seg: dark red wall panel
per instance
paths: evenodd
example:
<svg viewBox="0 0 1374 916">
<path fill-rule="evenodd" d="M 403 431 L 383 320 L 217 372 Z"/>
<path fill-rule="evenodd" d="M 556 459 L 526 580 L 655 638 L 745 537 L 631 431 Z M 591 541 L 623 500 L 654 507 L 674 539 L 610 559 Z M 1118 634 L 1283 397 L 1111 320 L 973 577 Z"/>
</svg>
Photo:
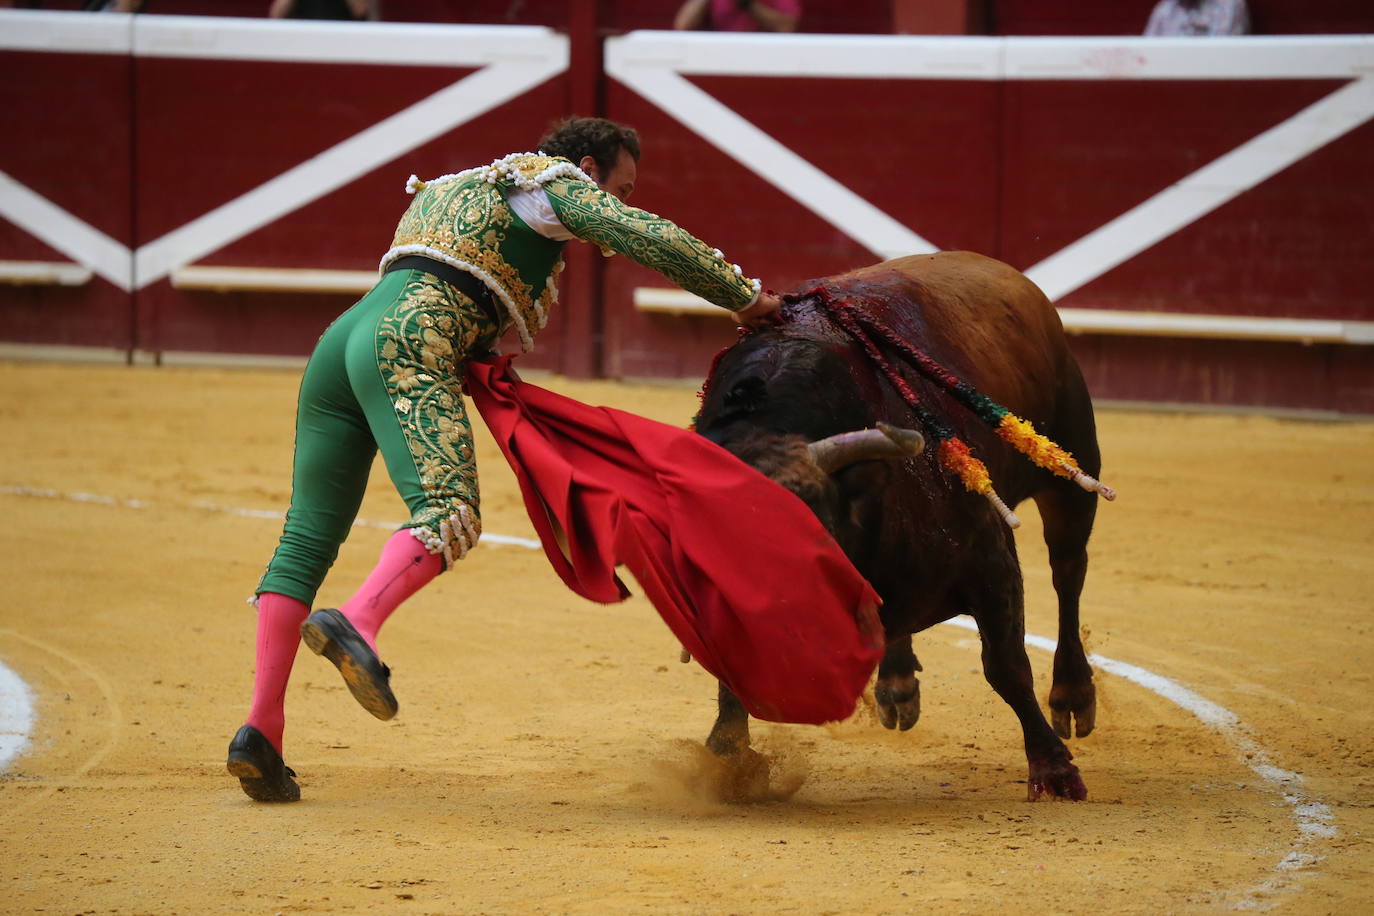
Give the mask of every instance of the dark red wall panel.
<svg viewBox="0 0 1374 916">
<path fill-rule="evenodd" d="M 1351 414 L 1374 414 L 1374 378 L 1367 347 L 1335 344 L 1304 345 L 1284 342 L 1085 336 L 1071 338 L 1071 345 L 1094 399 L 1187 404 L 1206 404 L 1330 411 Z"/>
<path fill-rule="evenodd" d="M 1143 33 L 1155 0 L 1115 0 L 1103 3 L 1068 3 L 1061 0 L 990 0 L 991 33 L 1012 36 L 1045 36 L 1138 35 Z"/>
<path fill-rule="evenodd" d="M 839 181 L 894 219 L 906 224 L 941 248 L 989 251 L 995 246 L 998 189 L 999 85 L 991 82 L 920 80 L 694 77 L 692 81 L 775 139 Z M 820 275 L 802 265 L 799 273 L 803 278 Z"/>
<path fill-rule="evenodd" d="M 357 300 L 357 296 L 338 294 L 229 292 L 173 289 L 166 279 L 138 291 L 141 326 L 140 348 L 159 352 L 176 351 L 306 357 L 328 325 Z"/>
<path fill-rule="evenodd" d="M 61 263 L 70 262 L 70 258 L 58 249 L 39 239 L 23 228 L 0 216 L 0 258 L 8 260 L 39 261 Z"/>
<path fill-rule="evenodd" d="M 1063 306 L 1321 319 L 1374 320 L 1374 208 L 1374 195 L 1369 186 L 1368 163 L 1374 162 L 1374 124 L 1368 123 L 1298 162 L 1061 300 Z"/>
<path fill-rule="evenodd" d="M 1324 81 L 1236 81 L 1080 80 L 1076 81 L 1021 81 L 1005 83 L 1002 240 L 999 256 L 1023 271 L 1333 91 L 1341 84 Z"/>
<path fill-rule="evenodd" d="M 252 61 L 143 58 L 137 60 L 139 231 L 142 238 L 150 241 L 254 188 L 472 72 L 450 68 L 291 63 Z"/>
<path fill-rule="evenodd" d="M 692 82 L 883 211 L 941 247 L 989 251 L 997 244 L 997 84 L 851 79 L 784 79 L 694 76 Z M 810 280 L 873 263 L 868 249 L 668 115 L 616 82 L 608 89 L 608 117 L 634 125 L 643 135 L 644 152 L 634 204 L 671 218 L 773 288 L 787 291 Z M 665 278 L 618 257 L 608 263 L 606 279 L 606 372 L 611 376 L 699 375 L 712 354 L 734 336 L 731 321 L 712 316 L 674 317 L 637 312 L 631 302 L 635 286 L 671 287 Z"/>
<path fill-rule="evenodd" d="M 0 284 L 0 340 L 13 343 L 80 347 L 127 352 L 132 345 L 132 308 L 129 294 L 95 276 L 87 285 L 78 287 Z"/>
<path fill-rule="evenodd" d="M 117 241 L 128 245 L 132 239 L 129 189 L 131 160 L 130 58 L 122 55 L 4 52 L 0 54 L 0 109 L 3 113 L 4 139 L 0 143 L 0 170 Z"/>
<path fill-rule="evenodd" d="M 131 61 L 126 55 L 43 53 L 8 51 L 0 53 L 0 109 L 3 113 L 4 139 L 0 141 L 0 169 L 16 182 L 124 246 L 133 243 L 131 184 Z M 128 294 L 96 274 L 86 285 L 78 287 L 0 285 L 0 339 L 14 342 L 123 349 L 131 347 L 132 305 Z M 0 260 L 67 262 L 73 260 L 61 250 L 61 241 L 45 242 L 11 221 L 0 218 Z"/>
</svg>

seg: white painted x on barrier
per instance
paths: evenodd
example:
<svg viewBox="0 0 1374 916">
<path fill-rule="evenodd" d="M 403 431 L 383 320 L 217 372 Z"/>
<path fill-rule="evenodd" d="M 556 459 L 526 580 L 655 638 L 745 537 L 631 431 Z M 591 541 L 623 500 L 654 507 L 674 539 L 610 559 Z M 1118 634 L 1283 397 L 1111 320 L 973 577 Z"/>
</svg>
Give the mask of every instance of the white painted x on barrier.
<svg viewBox="0 0 1374 916">
<path fill-rule="evenodd" d="M 0 172 L 0 215 L 127 291 L 140 288 L 320 198 L 351 181 L 513 99 L 568 68 L 568 39 L 544 27 L 514 27 L 286 22 L 211 17 L 137 16 L 74 17 L 66 13 L 0 13 L 0 50 L 54 51 L 236 60 L 278 60 L 337 63 L 473 67 L 482 68 L 241 195 L 133 251 Z"/>
<path fill-rule="evenodd" d="M 939 38 L 900 36 L 758 36 L 637 32 L 607 41 L 605 61 L 610 74 L 774 186 L 883 258 L 936 250 L 932 244 L 690 82 L 684 75 L 971 80 L 1349 79 L 1353 81 L 1189 175 L 1025 271 L 1053 300 L 1063 297 L 1374 117 L 1374 39 L 1366 36 L 1199 39 L 1117 38 Z"/>
</svg>

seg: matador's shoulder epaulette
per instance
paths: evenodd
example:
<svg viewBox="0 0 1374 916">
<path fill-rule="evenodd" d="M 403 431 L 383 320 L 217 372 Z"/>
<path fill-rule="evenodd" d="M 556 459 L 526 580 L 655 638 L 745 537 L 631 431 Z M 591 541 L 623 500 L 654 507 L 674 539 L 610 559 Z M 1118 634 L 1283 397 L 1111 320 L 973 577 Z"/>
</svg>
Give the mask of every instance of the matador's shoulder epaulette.
<svg viewBox="0 0 1374 916">
<path fill-rule="evenodd" d="M 449 182 L 473 179 L 525 190 L 536 190 L 555 178 L 571 178 L 595 184 L 594 180 L 570 160 L 541 153 L 526 153 L 510 154 L 489 164 L 446 175 L 427 181 L 411 175 L 406 184 L 406 191 L 411 194 Z"/>
</svg>

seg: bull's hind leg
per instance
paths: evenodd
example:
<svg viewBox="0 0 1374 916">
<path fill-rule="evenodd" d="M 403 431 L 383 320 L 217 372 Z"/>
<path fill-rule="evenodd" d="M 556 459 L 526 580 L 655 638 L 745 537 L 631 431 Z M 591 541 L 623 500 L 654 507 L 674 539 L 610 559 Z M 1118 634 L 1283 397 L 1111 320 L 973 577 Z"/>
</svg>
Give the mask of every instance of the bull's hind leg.
<svg viewBox="0 0 1374 916">
<path fill-rule="evenodd" d="M 1086 799 L 1087 791 L 1070 752 L 1048 723 L 1035 697 L 1031 665 L 1024 646 L 1024 617 L 1022 583 L 1011 536 L 1007 533 L 1005 549 L 989 551 L 1000 556 L 989 561 L 983 580 L 971 584 L 969 593 L 972 613 L 978 625 L 982 646 L 982 658 L 985 676 L 991 686 L 1014 711 L 1022 727 L 1028 765 L 1028 799 L 1034 801 L 1044 794 L 1075 800 Z"/>
<path fill-rule="evenodd" d="M 1043 521 L 1043 536 L 1048 549 L 1054 587 L 1059 600 L 1058 637 L 1049 702 L 1054 729 L 1063 738 L 1070 737 L 1072 724 L 1079 738 L 1090 734 L 1095 725 L 1096 700 L 1091 669 L 1081 639 L 1079 602 L 1088 567 L 1087 544 L 1093 527 L 1098 497 L 1063 478 L 1053 478 L 1053 482 L 1034 497 Z M 1095 420 L 1089 395 L 1075 366 L 1072 378 L 1067 378 L 1051 429 L 1058 443 L 1073 453 L 1084 472 L 1098 478 L 1101 473 L 1101 458 L 1096 436 Z"/>
<path fill-rule="evenodd" d="M 911 636 L 900 637 L 890 643 L 879 666 L 874 692 L 878 716 L 883 726 L 889 729 L 897 727 L 904 731 L 913 727 L 920 715 L 920 701 L 919 682 L 914 673 L 922 669 L 912 649 Z"/>
<path fill-rule="evenodd" d="M 1055 485 L 1035 497 L 1042 519 L 1054 586 L 1058 597 L 1058 641 L 1054 657 L 1053 678 L 1049 699 L 1052 721 L 1056 732 L 1063 738 L 1069 738 L 1075 725 L 1078 738 L 1090 734 L 1095 725 L 1096 702 L 1092 671 L 1082 642 L 1080 623 L 1080 598 L 1088 567 L 1087 544 L 1096 512 L 1096 495 L 1082 490 L 1068 482 L 1056 480 Z"/>
</svg>

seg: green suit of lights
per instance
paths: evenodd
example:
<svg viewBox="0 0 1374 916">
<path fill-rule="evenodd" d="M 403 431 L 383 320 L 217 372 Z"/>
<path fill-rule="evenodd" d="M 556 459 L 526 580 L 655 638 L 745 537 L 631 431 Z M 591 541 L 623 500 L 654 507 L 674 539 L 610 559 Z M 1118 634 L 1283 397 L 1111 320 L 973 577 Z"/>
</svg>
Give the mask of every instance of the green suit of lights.
<svg viewBox="0 0 1374 916">
<path fill-rule="evenodd" d="M 668 220 L 625 204 L 603 191 L 568 159 L 518 153 L 488 165 L 425 182 L 412 178 L 407 187 L 416 197 L 400 221 L 378 285 L 327 329 L 306 366 L 299 395 L 292 497 L 281 540 L 256 591 L 285 594 L 310 605 L 356 516 L 375 454 L 380 449 L 390 477 L 412 514 L 404 527 L 444 561 L 446 569 L 475 545 L 481 531 L 478 488 L 470 425 L 460 388 L 468 358 L 489 351 L 507 329 L 514 326 L 527 352 L 555 304 L 564 242 L 547 239 L 521 220 L 507 201 L 511 192 L 543 190 L 557 218 L 575 237 L 595 244 L 608 256 L 616 252 L 656 271 L 683 288 L 733 312 L 744 309 L 757 298 L 760 282 L 743 277 L 740 268 Z M 486 285 L 503 311 L 498 324 L 462 292 L 425 270 L 386 270 L 393 261 L 417 254 L 465 270 Z"/>
</svg>

